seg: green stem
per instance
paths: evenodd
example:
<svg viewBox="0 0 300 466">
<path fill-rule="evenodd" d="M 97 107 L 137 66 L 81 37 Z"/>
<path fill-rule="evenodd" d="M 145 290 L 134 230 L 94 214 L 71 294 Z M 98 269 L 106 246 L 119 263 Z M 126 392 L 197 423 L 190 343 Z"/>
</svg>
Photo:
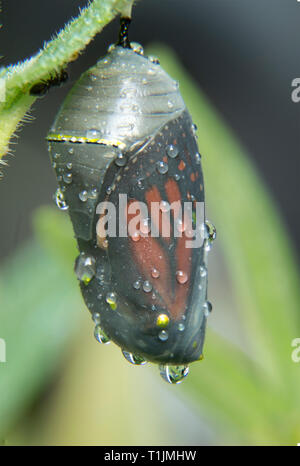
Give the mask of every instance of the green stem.
<svg viewBox="0 0 300 466">
<path fill-rule="evenodd" d="M 0 71 L 0 78 L 5 81 L 5 101 L 0 104 L 0 160 L 7 152 L 10 139 L 26 113 L 36 99 L 29 96 L 29 90 L 35 84 L 41 81 L 49 79 L 49 77 L 60 70 L 79 53 L 80 53 L 93 38 L 98 33 L 118 14 L 126 15 L 130 14 L 133 0 L 95 0 L 81 11 L 78 17 L 70 21 L 57 35 L 52 41 L 46 43 L 43 48 L 34 57 L 19 64 L 8 67 Z"/>
</svg>

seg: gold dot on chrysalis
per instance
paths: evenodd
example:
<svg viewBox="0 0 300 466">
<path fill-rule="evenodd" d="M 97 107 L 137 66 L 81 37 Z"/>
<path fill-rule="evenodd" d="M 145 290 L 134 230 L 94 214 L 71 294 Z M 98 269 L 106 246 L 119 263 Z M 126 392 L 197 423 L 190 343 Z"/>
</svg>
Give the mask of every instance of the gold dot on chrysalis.
<svg viewBox="0 0 300 466">
<path fill-rule="evenodd" d="M 161 314 L 157 317 L 156 324 L 157 326 L 161 328 L 164 328 L 168 326 L 169 322 L 169 317 L 165 314 Z"/>
</svg>

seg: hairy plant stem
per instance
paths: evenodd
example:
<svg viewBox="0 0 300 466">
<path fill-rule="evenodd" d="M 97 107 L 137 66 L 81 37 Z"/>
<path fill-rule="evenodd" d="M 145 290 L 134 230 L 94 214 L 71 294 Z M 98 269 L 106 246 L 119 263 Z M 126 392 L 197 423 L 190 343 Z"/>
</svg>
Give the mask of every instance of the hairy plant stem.
<svg viewBox="0 0 300 466">
<path fill-rule="evenodd" d="M 81 10 L 79 16 L 71 21 L 58 33 L 54 39 L 46 43 L 43 48 L 33 57 L 21 63 L 4 68 L 0 72 L 0 77 L 5 93 L 3 102 L 0 101 L 0 160 L 7 153 L 10 140 L 16 129 L 24 119 L 24 116 L 28 111 L 36 98 L 29 95 L 29 91 L 34 84 L 48 79 L 63 68 L 66 64 L 74 59 L 94 37 L 98 33 L 119 14 L 126 16 L 131 14 L 133 0 L 95 0 L 85 8 Z"/>
</svg>

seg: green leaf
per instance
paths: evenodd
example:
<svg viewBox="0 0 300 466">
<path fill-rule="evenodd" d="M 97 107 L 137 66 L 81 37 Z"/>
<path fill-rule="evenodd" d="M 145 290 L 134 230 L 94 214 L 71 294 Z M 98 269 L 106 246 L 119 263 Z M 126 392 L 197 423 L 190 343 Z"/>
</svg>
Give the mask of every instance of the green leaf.
<svg viewBox="0 0 300 466">
<path fill-rule="evenodd" d="M 14 258 L 3 266 L 0 273 L 0 293 L 1 299 L 0 322 L 0 337 L 6 342 L 6 363 L 0 363 L 0 439 L 22 414 L 45 385 L 52 375 L 62 364 L 64 359 L 62 351 L 77 325 L 82 301 L 77 288 L 76 279 L 65 272 L 65 267 L 42 248 L 33 243 L 17 253 Z"/>
<path fill-rule="evenodd" d="M 52 207 L 48 206 L 44 206 L 36 210 L 33 217 L 33 224 L 36 235 L 40 243 L 60 264 L 60 266 L 65 268 L 65 272 L 71 274 L 74 278 L 73 269 L 73 264 L 78 252 L 70 219 L 67 212 L 60 212 Z"/>
</svg>

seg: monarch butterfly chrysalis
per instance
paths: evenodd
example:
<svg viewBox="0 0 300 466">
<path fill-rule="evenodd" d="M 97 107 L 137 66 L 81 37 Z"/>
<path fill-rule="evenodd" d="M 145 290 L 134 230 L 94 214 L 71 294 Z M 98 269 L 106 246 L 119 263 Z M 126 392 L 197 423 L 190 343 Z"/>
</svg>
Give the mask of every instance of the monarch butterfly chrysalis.
<svg viewBox="0 0 300 466">
<path fill-rule="evenodd" d="M 50 155 L 59 185 L 56 195 L 56 203 L 63 210 L 68 209 L 80 252 L 75 265 L 75 271 L 80 283 L 82 294 L 95 323 L 95 336 L 100 343 L 107 343 L 111 340 L 121 347 L 125 358 L 133 364 L 143 364 L 147 361 L 159 364 L 162 377 L 170 383 L 178 383 L 188 374 L 188 363 L 201 359 L 207 318 L 212 308 L 207 299 L 207 253 L 215 236 L 214 226 L 205 221 L 203 177 L 195 133 L 196 129 L 186 108 L 178 88 L 178 83 L 169 77 L 155 58 L 144 56 L 142 47 L 127 40 L 121 33 L 118 45 L 109 47 L 107 55 L 81 76 L 68 95 L 60 110 L 48 136 Z M 187 247 L 189 235 L 195 224 L 198 205 L 203 217 L 199 228 L 202 240 L 197 247 Z M 189 203 L 191 216 L 179 217 L 184 205 Z M 147 210 L 132 227 L 135 212 L 141 212 Z M 107 230 L 109 222 L 114 223 L 114 228 Z M 151 209 L 154 203 L 159 210 Z"/>
</svg>

